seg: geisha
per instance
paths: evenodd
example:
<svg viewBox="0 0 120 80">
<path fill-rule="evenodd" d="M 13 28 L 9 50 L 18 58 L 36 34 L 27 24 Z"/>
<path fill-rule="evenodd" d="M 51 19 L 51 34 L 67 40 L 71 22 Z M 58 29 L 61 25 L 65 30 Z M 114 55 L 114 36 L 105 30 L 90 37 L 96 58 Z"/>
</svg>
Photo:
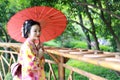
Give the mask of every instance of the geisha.
<svg viewBox="0 0 120 80">
<path fill-rule="evenodd" d="M 45 77 L 44 66 L 45 60 L 43 55 L 44 53 L 43 54 L 43 49 L 42 44 L 39 39 L 40 39 L 41 29 L 41 27 L 39 23 L 33 20 L 26 20 L 23 25 L 22 30 L 22 35 L 25 39 L 26 37 L 26 40 L 21 47 L 19 56 L 18 57 L 18 61 L 22 66 L 22 73 L 21 77 L 14 77 L 14 80 L 46 80 Z"/>
</svg>

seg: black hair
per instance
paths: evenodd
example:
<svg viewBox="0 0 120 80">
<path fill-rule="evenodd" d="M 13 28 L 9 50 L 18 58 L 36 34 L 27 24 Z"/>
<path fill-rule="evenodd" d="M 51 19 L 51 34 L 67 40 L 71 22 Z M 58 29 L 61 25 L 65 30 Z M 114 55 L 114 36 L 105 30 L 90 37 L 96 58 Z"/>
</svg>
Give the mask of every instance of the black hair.
<svg viewBox="0 0 120 80">
<path fill-rule="evenodd" d="M 29 34 L 32 26 L 35 25 L 39 25 L 40 27 L 40 23 L 31 19 L 30 20 L 26 20 L 23 24 L 23 32 L 22 30 L 23 36 L 24 38 L 28 38 L 28 34 Z"/>
</svg>

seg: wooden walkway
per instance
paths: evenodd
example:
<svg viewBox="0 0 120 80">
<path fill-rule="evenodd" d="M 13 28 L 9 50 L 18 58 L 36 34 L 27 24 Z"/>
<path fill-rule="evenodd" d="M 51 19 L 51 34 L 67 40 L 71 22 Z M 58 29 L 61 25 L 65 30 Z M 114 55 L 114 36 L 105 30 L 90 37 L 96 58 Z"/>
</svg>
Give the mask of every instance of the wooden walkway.
<svg viewBox="0 0 120 80">
<path fill-rule="evenodd" d="M 76 68 L 74 68 L 70 66 L 65 64 L 69 59 L 73 59 L 77 60 L 82 61 L 93 64 L 107 68 L 117 71 L 119 71 L 120 73 L 120 53 L 118 53 L 104 52 L 93 50 L 88 50 L 76 48 L 77 49 L 67 48 L 63 48 L 47 47 L 45 45 L 45 50 L 48 55 L 49 53 L 49 57 L 50 55 L 54 61 L 46 60 L 46 62 L 48 62 L 51 72 L 51 73 L 54 77 L 55 80 L 56 80 L 56 78 L 54 74 L 53 70 L 51 66 L 51 64 L 57 64 L 58 66 L 58 72 L 59 80 L 65 80 L 65 68 L 69 69 L 71 70 L 71 74 L 68 79 L 69 80 L 73 80 L 71 75 L 72 75 L 73 72 L 76 72 L 87 77 L 91 80 L 106 80 L 106 79 L 101 77 L 87 72 Z M 9 47 L 17 51 L 19 51 L 21 44 L 15 43 L 0 43 L 0 47 Z M 2 51 L 0 50 L 0 52 L 4 52 Z M 0 58 L 1 60 L 1 56 Z"/>
</svg>

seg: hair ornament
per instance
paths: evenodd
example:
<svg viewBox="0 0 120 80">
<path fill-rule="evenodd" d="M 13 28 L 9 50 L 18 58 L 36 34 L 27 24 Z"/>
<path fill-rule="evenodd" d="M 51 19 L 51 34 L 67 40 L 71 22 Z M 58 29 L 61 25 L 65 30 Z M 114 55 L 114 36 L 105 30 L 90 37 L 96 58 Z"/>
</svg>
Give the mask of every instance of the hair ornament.
<svg viewBox="0 0 120 80">
<path fill-rule="evenodd" d="M 26 24 L 29 22 L 26 20 L 25 23 Z"/>
</svg>

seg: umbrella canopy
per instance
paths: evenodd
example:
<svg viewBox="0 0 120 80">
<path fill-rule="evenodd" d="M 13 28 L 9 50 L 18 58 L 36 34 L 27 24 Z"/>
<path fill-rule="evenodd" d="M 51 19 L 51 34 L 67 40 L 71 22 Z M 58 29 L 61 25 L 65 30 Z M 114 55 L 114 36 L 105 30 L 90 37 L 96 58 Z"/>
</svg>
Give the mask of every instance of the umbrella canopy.
<svg viewBox="0 0 120 80">
<path fill-rule="evenodd" d="M 55 38 L 60 35 L 61 35 L 64 30 L 65 30 L 67 22 L 66 16 L 60 11 L 54 8 L 45 6 L 34 6 L 36 7 L 27 8 L 23 10 L 20 11 L 13 16 L 11 18 L 8 22 L 7 27 L 8 34 L 12 37 L 11 38 L 15 39 L 16 41 L 23 42 L 25 41 L 25 38 L 22 37 L 22 34 L 21 29 L 25 20 L 31 19 L 36 21 L 40 23 L 41 27 L 41 33 L 40 40 L 41 42 L 45 42 Z"/>
</svg>

